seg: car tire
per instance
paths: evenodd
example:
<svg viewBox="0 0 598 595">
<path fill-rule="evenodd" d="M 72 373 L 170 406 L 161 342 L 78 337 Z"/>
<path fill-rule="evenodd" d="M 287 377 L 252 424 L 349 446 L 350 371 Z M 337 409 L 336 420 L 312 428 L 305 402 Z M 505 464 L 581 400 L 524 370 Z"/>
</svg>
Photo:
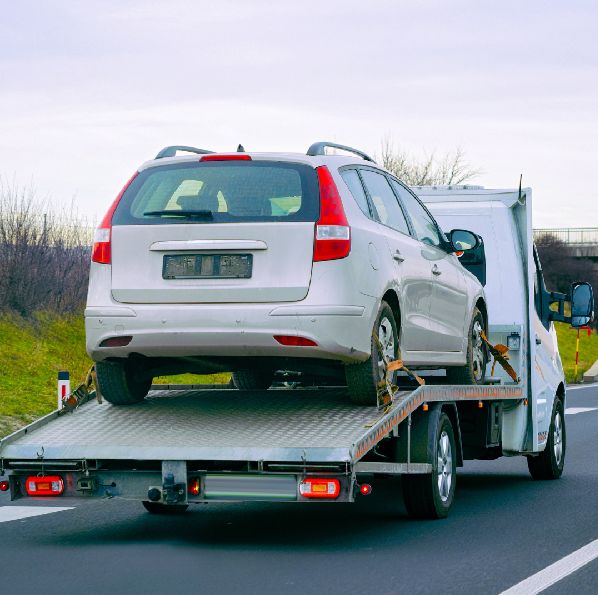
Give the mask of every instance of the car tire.
<svg viewBox="0 0 598 595">
<path fill-rule="evenodd" d="M 104 361 L 95 363 L 95 369 L 98 383 L 101 394 L 106 400 L 114 405 L 131 405 L 141 402 L 147 395 L 151 387 L 152 378 L 138 378 L 135 368 L 127 361 Z"/>
<path fill-rule="evenodd" d="M 234 386 L 239 390 L 245 391 L 254 390 L 264 390 L 269 388 L 272 384 L 274 375 L 272 371 L 258 369 L 256 370 L 239 370 L 232 373 L 232 381 Z"/>
<path fill-rule="evenodd" d="M 465 385 L 475 385 L 484 384 L 488 353 L 480 334 L 485 328 L 484 318 L 480 310 L 476 307 L 474 310 L 468 333 L 468 340 L 466 360 L 465 366 L 453 367 L 448 367 L 446 370 L 447 380 L 449 384 Z"/>
<path fill-rule="evenodd" d="M 386 349 L 386 355 L 390 361 L 397 359 L 399 344 L 399 333 L 394 315 L 390 306 L 382 300 L 371 335 L 371 356 L 366 360 L 356 364 L 345 365 L 345 374 L 349 396 L 352 402 L 361 405 L 377 405 L 377 393 L 378 383 L 384 379 L 385 375 L 383 363 L 378 344 L 374 338 L 374 332 L 377 332 L 380 341 Z"/>
<path fill-rule="evenodd" d="M 147 511 L 152 514 L 173 515 L 181 514 L 186 512 L 189 505 L 181 504 L 168 505 L 157 502 L 143 501 L 142 504 Z"/>
<path fill-rule="evenodd" d="M 536 456 L 527 456 L 528 469 L 533 479 L 538 480 L 552 480 L 560 478 L 563 472 L 566 450 L 566 434 L 564 410 L 562 399 L 556 397 L 554 402 L 548 438 L 545 449 Z"/>
<path fill-rule="evenodd" d="M 442 413 L 439 420 L 432 455 L 432 474 L 418 475 L 402 475 L 401 479 L 404 502 L 408 515 L 413 518 L 424 519 L 437 519 L 447 517 L 454 498 L 456 483 L 456 460 L 457 452 L 455 444 L 454 430 L 451 422 L 446 413 Z"/>
</svg>

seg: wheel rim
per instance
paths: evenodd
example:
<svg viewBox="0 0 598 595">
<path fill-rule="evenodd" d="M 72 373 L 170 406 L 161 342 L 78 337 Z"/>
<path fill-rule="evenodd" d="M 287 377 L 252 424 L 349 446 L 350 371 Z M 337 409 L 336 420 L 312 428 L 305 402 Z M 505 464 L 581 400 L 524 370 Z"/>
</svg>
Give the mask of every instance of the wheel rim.
<svg viewBox="0 0 598 595">
<path fill-rule="evenodd" d="M 472 343 L 472 358 L 473 374 L 476 381 L 478 381 L 482 379 L 484 373 L 485 361 L 484 347 L 482 337 L 483 327 L 479 320 L 475 320 L 472 330 L 472 335 L 471 339 Z"/>
<path fill-rule="evenodd" d="M 450 439 L 446 431 L 442 431 L 438 441 L 437 458 L 438 489 L 441 500 L 445 503 L 449 498 L 451 491 L 453 470 L 452 465 L 452 451 Z"/>
<path fill-rule="evenodd" d="M 385 377 L 387 362 L 392 362 L 395 358 L 395 341 L 393 328 L 391 322 L 387 317 L 383 317 L 379 323 L 378 334 L 379 345 L 377 350 L 378 358 L 377 362 L 379 378 L 382 379 Z"/>
<path fill-rule="evenodd" d="M 563 431 L 561 415 L 558 410 L 555 414 L 553 425 L 554 425 L 553 432 L 553 445 L 555 460 L 558 466 L 560 466 L 562 460 L 563 452 Z"/>
</svg>

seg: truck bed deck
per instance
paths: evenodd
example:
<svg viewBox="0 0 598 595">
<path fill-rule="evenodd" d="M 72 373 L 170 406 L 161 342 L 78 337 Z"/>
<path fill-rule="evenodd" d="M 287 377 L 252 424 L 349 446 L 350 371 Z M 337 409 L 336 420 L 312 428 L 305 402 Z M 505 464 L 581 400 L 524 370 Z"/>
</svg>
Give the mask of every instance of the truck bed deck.
<svg viewBox="0 0 598 595">
<path fill-rule="evenodd" d="M 520 399 L 524 397 L 522 386 L 425 386 L 412 390 L 398 392 L 391 406 L 383 409 L 352 404 L 343 388 L 279 389 L 244 392 L 229 390 L 155 390 L 139 405 L 119 407 L 90 400 L 71 413 L 55 412 L 0 441 L 0 461 L 131 460 L 169 460 L 254 461 L 310 463 L 334 462 L 351 464 L 356 462 L 424 402 L 499 399 Z"/>
</svg>

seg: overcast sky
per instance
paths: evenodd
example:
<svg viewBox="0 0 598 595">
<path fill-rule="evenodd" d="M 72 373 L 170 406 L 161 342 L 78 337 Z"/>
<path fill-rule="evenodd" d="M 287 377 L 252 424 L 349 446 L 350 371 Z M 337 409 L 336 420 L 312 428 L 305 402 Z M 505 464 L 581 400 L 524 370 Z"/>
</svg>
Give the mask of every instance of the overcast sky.
<svg viewBox="0 0 598 595">
<path fill-rule="evenodd" d="M 598 226 L 598 199 L 595 187 L 598 133 L 598 1 L 501 0 L 283 1 L 276 2 L 211 0 L 42 2 L 0 0 L 0 177 L 35 186 L 38 193 L 65 205 L 74 198 L 80 212 L 92 217 L 101 216 L 135 168 L 168 144 L 186 144 L 218 150 L 233 150 L 240 141 L 247 150 L 304 152 L 315 140 L 335 140 L 376 154 L 385 135 L 414 155 L 463 149 L 471 165 L 484 171 L 475 181 L 489 187 L 516 187 L 520 172 L 534 191 L 535 227 Z"/>
</svg>

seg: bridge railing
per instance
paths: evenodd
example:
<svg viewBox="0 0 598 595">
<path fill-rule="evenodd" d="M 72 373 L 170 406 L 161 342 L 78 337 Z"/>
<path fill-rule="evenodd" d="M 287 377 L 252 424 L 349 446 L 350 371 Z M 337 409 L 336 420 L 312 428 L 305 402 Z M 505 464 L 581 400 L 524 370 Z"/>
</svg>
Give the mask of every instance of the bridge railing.
<svg viewBox="0 0 598 595">
<path fill-rule="evenodd" d="M 598 244 L 598 228 L 556 228 L 552 229 L 548 228 L 534 229 L 534 240 L 537 241 L 547 236 L 552 236 L 567 244 L 577 244 L 594 245 Z"/>
</svg>

